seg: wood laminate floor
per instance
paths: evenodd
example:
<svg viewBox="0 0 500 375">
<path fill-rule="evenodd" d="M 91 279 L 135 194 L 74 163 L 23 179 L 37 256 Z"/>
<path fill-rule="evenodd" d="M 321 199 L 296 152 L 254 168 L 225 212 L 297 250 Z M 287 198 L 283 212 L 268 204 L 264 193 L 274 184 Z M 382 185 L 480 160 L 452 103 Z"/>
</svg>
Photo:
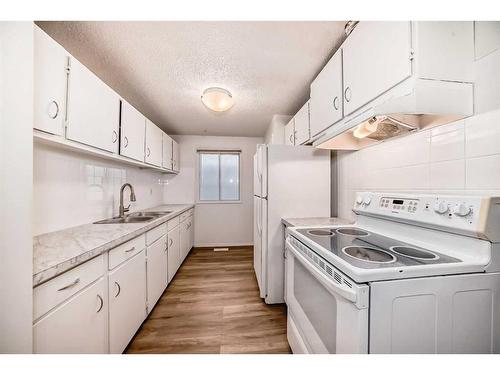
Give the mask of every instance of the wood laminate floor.
<svg viewBox="0 0 500 375">
<path fill-rule="evenodd" d="M 260 297 L 253 267 L 253 248 L 232 248 L 227 252 L 216 252 L 206 249 L 193 249 L 151 313 L 128 346 L 126 353 L 291 353 L 286 337 L 286 307 L 282 305 L 266 305 Z"/>
</svg>

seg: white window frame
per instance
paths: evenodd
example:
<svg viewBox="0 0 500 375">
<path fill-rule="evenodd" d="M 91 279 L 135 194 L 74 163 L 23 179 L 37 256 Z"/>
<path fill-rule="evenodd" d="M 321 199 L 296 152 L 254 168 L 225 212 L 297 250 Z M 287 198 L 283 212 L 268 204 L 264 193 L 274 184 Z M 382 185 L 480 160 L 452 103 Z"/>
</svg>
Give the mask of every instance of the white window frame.
<svg viewBox="0 0 500 375">
<path fill-rule="evenodd" d="M 220 150 L 198 149 L 196 157 L 197 158 L 196 189 L 197 190 L 196 197 L 196 204 L 242 204 L 241 195 L 241 180 L 242 154 L 241 150 Z M 225 154 L 238 155 L 238 200 L 200 200 L 201 178 L 201 154 L 215 154 L 219 155 L 219 199 L 220 197 L 221 184 L 220 181 L 221 177 L 220 164 L 220 155 Z"/>
</svg>

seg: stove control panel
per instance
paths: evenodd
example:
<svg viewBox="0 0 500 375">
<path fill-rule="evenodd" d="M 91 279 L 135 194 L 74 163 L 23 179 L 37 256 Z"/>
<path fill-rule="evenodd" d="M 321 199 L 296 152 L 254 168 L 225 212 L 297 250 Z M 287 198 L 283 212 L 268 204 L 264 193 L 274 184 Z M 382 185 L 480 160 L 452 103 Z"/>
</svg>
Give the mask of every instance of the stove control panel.
<svg viewBox="0 0 500 375">
<path fill-rule="evenodd" d="M 463 196 L 421 194 L 408 194 L 361 192 L 356 195 L 353 211 L 358 215 L 384 218 L 390 220 L 415 224 L 428 227 L 476 237 L 486 238 L 493 242 L 500 242 L 500 197 Z"/>
</svg>

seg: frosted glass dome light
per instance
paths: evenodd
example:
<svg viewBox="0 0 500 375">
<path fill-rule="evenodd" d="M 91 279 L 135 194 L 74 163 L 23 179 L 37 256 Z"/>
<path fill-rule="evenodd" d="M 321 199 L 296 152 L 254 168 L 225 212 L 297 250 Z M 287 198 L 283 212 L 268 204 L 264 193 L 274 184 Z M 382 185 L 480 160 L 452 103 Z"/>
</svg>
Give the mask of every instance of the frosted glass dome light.
<svg viewBox="0 0 500 375">
<path fill-rule="evenodd" d="M 216 112 L 223 112 L 229 110 L 234 104 L 234 100 L 231 93 L 227 90 L 219 87 L 211 87 L 204 90 L 201 99 L 202 103 L 209 109 Z"/>
</svg>

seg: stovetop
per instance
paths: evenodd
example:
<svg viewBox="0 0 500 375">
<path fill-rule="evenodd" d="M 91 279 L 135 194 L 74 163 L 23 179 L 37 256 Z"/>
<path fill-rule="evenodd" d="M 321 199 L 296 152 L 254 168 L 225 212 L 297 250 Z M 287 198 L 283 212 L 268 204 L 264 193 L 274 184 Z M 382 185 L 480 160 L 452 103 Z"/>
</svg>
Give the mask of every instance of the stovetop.
<svg viewBox="0 0 500 375">
<path fill-rule="evenodd" d="M 297 229 L 295 230 L 328 252 L 340 258 L 355 267 L 366 269 L 374 269 L 415 266 L 450 263 L 458 263 L 462 261 L 453 257 L 426 249 L 388 237 L 359 228 L 350 226 L 348 227 L 326 228 L 307 228 Z"/>
</svg>

